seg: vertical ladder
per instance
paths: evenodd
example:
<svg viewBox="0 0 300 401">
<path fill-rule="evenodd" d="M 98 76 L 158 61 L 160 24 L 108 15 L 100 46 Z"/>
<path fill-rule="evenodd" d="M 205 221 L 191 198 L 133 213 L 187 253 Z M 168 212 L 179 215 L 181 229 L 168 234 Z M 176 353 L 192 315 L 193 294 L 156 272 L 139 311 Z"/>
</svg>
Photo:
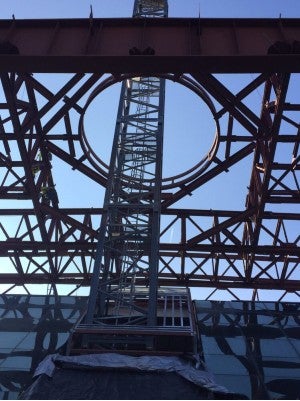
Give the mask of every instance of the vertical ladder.
<svg viewBox="0 0 300 401">
<path fill-rule="evenodd" d="M 86 319 L 87 324 L 131 325 L 133 324 L 155 326 L 157 321 L 157 280 L 160 225 L 160 198 L 162 174 L 162 158 L 165 80 L 157 77 L 135 77 L 123 81 L 109 169 L 109 175 L 104 202 L 103 213 L 100 228 Z M 133 17 L 167 17 L 167 0 L 135 0 Z M 136 281 L 138 277 L 149 283 L 142 291 L 137 291 Z"/>
<path fill-rule="evenodd" d="M 158 276 L 162 166 L 163 131 L 164 119 L 165 80 L 157 77 L 134 77 L 123 81 L 122 85 L 109 169 L 109 173 L 100 228 L 87 312 L 74 327 L 68 341 L 67 354 L 74 355 L 89 353 L 114 352 L 136 355 L 152 354 L 157 355 L 180 355 L 188 353 L 193 354 L 197 353 L 197 333 L 193 308 L 190 293 L 187 288 L 165 287 L 158 287 Z M 167 0 L 135 0 L 133 17 L 167 17 Z M 134 49 L 135 58 L 139 54 L 153 54 L 153 49 L 149 48 L 143 49 Z"/>
</svg>

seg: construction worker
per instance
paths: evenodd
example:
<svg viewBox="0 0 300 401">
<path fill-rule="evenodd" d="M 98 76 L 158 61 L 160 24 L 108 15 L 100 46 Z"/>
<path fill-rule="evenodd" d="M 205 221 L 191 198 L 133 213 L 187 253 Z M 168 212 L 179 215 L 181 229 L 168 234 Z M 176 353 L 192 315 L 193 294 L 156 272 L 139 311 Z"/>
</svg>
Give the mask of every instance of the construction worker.
<svg viewBox="0 0 300 401">
<path fill-rule="evenodd" d="M 52 202 L 52 205 L 58 204 L 59 202 L 57 192 L 54 186 L 42 186 L 40 192 L 42 198 L 47 205 L 50 205 L 50 202 Z"/>
</svg>

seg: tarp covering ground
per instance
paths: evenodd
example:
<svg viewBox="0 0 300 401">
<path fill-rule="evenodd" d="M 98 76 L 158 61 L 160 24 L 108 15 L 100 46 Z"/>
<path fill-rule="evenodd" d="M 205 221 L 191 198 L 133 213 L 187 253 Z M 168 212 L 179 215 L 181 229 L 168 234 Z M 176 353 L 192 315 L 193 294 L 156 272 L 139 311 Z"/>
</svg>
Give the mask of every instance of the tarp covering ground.
<svg viewBox="0 0 300 401">
<path fill-rule="evenodd" d="M 214 381 L 213 376 L 204 370 L 195 368 L 192 362 L 178 357 L 143 356 L 138 357 L 110 353 L 105 354 L 74 356 L 50 355 L 40 364 L 35 373 L 35 381 L 20 395 L 20 399 L 159 399 L 240 399 L 241 395 L 231 393 L 224 387 L 220 386 Z"/>
</svg>

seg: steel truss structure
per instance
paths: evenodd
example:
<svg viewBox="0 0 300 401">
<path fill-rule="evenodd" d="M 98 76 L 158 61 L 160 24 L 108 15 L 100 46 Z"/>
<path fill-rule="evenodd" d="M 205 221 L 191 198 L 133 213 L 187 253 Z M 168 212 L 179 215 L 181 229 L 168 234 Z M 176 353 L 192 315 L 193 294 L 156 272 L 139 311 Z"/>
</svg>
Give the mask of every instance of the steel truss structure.
<svg viewBox="0 0 300 401">
<path fill-rule="evenodd" d="M 135 287 L 136 275 L 143 275 L 149 278 L 149 296 L 152 291 L 156 300 L 160 211 L 160 189 L 162 174 L 162 142 L 163 124 L 164 80 L 150 77 L 143 77 L 124 80 L 122 87 L 119 110 L 109 172 L 108 184 L 106 191 L 98 244 L 90 296 L 89 310 L 91 320 L 95 309 L 97 292 L 100 291 L 102 295 L 99 314 L 104 316 L 106 299 L 114 299 L 114 315 L 119 315 L 121 310 L 126 308 L 128 320 L 134 311 Z M 155 320 L 156 313 L 154 307 L 151 318 Z M 145 252 L 145 246 L 149 248 L 149 252 Z M 101 279 L 100 289 L 98 283 Z"/>
<path fill-rule="evenodd" d="M 165 79 L 153 77 L 135 77 L 123 81 L 121 91 L 105 196 L 104 201 L 104 211 L 102 215 L 89 300 L 86 322 L 92 324 L 96 319 L 98 325 L 109 321 L 113 324 L 140 324 L 157 325 L 157 281 L 158 271 L 161 195 L 165 90 Z M 132 17 L 167 17 L 167 1 L 136 0 Z M 142 275 L 149 281 L 147 287 L 138 293 L 135 278 Z M 139 305 L 142 301 L 147 304 L 143 308 Z M 146 52 L 152 51 L 146 48 Z"/>
<path fill-rule="evenodd" d="M 88 207 L 62 207 L 63 199 L 56 182 L 59 172 L 55 173 L 57 163 L 87 180 L 100 190 L 109 182 L 108 166 L 99 157 L 88 142 L 84 129 L 84 117 L 93 98 L 115 83 L 136 77 L 154 76 L 179 83 L 198 95 L 211 112 L 216 124 L 216 133 L 213 143 L 205 156 L 195 166 L 178 176 L 163 178 L 160 204 L 161 222 L 159 250 L 158 282 L 160 286 L 185 286 L 212 289 L 207 298 L 212 298 L 224 289 L 235 299 L 245 298 L 246 289 L 252 290 L 253 299 L 259 299 L 264 290 L 272 290 L 273 299 L 288 299 L 289 295 L 299 296 L 299 203 L 300 197 L 299 174 L 299 98 L 295 90 L 299 76 L 299 20 L 255 20 L 151 19 L 138 18 L 125 20 L 25 21 L 0 21 L 1 46 L 0 63 L 1 79 L 0 176 L 1 215 L 0 226 L 0 280 L 3 292 L 21 292 L 34 293 L 36 283 L 39 291 L 57 294 L 63 291 L 72 294 L 79 288 L 90 285 L 100 225 L 99 218 L 107 210 Z M 220 206 L 213 210 L 208 202 L 203 208 L 180 207 L 181 202 L 188 200 L 191 194 L 199 197 L 206 186 L 231 173 L 236 168 L 245 169 L 245 161 L 252 167 L 245 171 L 247 191 L 243 206 L 231 209 Z M 60 81 L 47 83 L 42 72 L 65 73 Z M 224 73 L 248 73 L 247 80 L 237 77 L 236 85 L 231 85 Z M 149 280 L 142 272 L 136 272 L 135 284 L 145 286 Z M 169 241 L 171 232 L 177 232 L 176 239 Z M 252 98 L 261 98 L 253 105 Z M 236 182 L 237 188 L 242 188 L 242 183 Z"/>
</svg>

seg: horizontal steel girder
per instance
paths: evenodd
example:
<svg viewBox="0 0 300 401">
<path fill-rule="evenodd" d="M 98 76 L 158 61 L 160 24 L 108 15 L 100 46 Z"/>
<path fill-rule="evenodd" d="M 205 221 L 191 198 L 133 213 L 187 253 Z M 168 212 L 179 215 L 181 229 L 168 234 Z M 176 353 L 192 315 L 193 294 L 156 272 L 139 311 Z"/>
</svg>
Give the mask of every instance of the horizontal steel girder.
<svg viewBox="0 0 300 401">
<path fill-rule="evenodd" d="M 300 19 L 242 19 L 158 18 L 113 19 L 72 19 L 50 20 L 0 20 L 0 37 L 3 42 L 9 42 L 13 47 L 0 49 L 0 71 L 37 72 L 98 72 L 152 74 L 167 72 L 186 73 L 191 72 L 267 72 L 271 70 L 279 72 L 300 72 L 300 64 L 299 43 L 300 39 Z M 287 44 L 287 49 L 274 49 L 274 44 L 279 42 Z M 151 49 L 152 55 L 147 55 L 147 49 Z"/>
<path fill-rule="evenodd" d="M 295 243 L 285 244 L 278 246 L 260 245 L 262 246 L 241 245 L 239 246 L 214 243 L 212 244 L 199 244 L 190 246 L 185 244 L 167 243 L 160 243 L 159 248 L 163 256 L 178 256 L 178 253 L 186 252 L 185 256 L 200 257 L 212 257 L 217 254 L 220 259 L 224 258 L 221 253 L 226 253 L 231 258 L 237 260 L 243 260 L 243 255 L 255 252 L 258 260 L 260 260 L 260 255 L 271 255 L 275 258 L 275 255 L 284 256 L 295 257 L 295 261 L 299 262 L 300 250 Z M 16 252 L 21 256 L 46 256 L 44 241 L 35 241 L 33 246 L 32 241 L 20 241 L 10 238 L 6 241 L 0 241 L 0 256 L 13 256 Z M 47 245 L 54 256 L 70 256 L 71 251 L 80 256 L 85 252 L 94 252 L 96 248 L 96 243 L 92 243 L 87 241 L 78 241 L 74 242 L 49 242 Z M 143 253 L 148 254 L 147 250 Z"/>
<path fill-rule="evenodd" d="M 289 243 L 276 233 L 270 233 L 270 239 L 267 245 L 244 245 L 235 230 L 235 224 L 225 229 L 223 223 L 205 229 L 208 233 L 205 242 L 201 241 L 196 244 L 189 240 L 188 222 L 192 223 L 197 217 L 219 219 L 230 223 L 240 214 L 235 211 L 215 211 L 183 209 L 170 209 L 162 214 L 173 216 L 172 222 L 162 229 L 165 233 L 176 227 L 176 222 L 180 222 L 181 231 L 177 242 L 168 243 L 161 240 L 159 247 L 160 264 L 158 277 L 159 285 L 169 285 L 199 287 L 225 288 L 279 289 L 287 291 L 296 291 L 299 287 L 299 281 L 290 276 L 300 263 L 300 250 L 296 243 Z M 35 225 L 31 225 L 28 218 L 34 216 L 34 211 L 27 209 L 16 210 L 12 209 L 1 209 L 0 215 L 4 215 L 27 220 L 28 233 L 20 238 L 16 234 L 15 238 L 8 237 L 5 241 L 0 241 L 0 258 L 9 258 L 15 261 L 16 273 L 10 273 L 4 270 L 0 271 L 0 279 L 2 284 L 9 284 L 14 283 L 14 285 L 51 283 L 55 285 L 64 284 L 84 286 L 90 286 L 91 274 L 86 267 L 90 258 L 95 254 L 97 230 L 90 226 L 77 222 L 78 218 L 84 213 L 88 216 L 101 214 L 104 209 L 63 209 L 55 217 L 70 216 L 67 220 L 71 226 L 64 233 L 62 225 L 52 232 L 52 236 L 46 244 L 38 240 L 33 242 L 25 239 L 35 234 Z M 300 219 L 299 213 L 280 213 L 276 214 L 265 211 L 262 218 L 266 221 L 291 221 Z M 50 272 L 44 262 L 47 252 L 49 256 L 57 261 L 58 267 L 56 272 Z M 249 275 L 244 274 L 244 266 L 251 260 L 255 263 L 256 269 Z M 65 270 L 71 262 L 80 258 L 79 268 L 71 273 Z M 147 285 L 147 277 L 138 274 L 138 284 Z M 28 263 L 34 267 L 32 274 L 25 271 Z M 74 237 L 75 230 L 82 230 L 82 235 L 78 234 Z M 231 266 L 225 271 L 220 266 Z M 82 260 L 86 260 L 85 264 L 81 267 Z M 85 233 L 89 233 L 90 237 L 85 237 Z M 61 240 L 57 241 L 57 235 Z M 274 269 L 279 270 L 276 274 Z"/>
<path fill-rule="evenodd" d="M 270 280 L 265 278 L 259 278 L 255 280 L 248 281 L 244 279 L 233 276 L 215 277 L 211 275 L 180 275 L 176 276 L 170 273 L 160 274 L 158 281 L 158 286 L 164 286 L 203 287 L 207 288 L 208 287 L 220 289 L 226 289 L 230 288 L 241 289 L 245 288 L 252 289 L 270 289 Z M 63 275 L 51 278 L 50 276 L 42 274 L 30 275 L 32 274 L 24 274 L 23 276 L 16 274 L 3 274 L 1 277 L 1 284 L 9 284 L 14 283 L 14 285 L 19 286 L 25 284 L 46 284 L 77 285 L 82 287 L 90 285 L 90 274 L 86 277 L 76 274 Z M 290 292 L 295 292 L 299 290 L 299 280 L 291 280 L 284 282 L 280 279 L 272 279 L 272 289 L 277 290 L 284 290 Z M 136 285 L 143 286 L 147 285 L 148 280 L 142 277 L 136 277 Z"/>
</svg>

